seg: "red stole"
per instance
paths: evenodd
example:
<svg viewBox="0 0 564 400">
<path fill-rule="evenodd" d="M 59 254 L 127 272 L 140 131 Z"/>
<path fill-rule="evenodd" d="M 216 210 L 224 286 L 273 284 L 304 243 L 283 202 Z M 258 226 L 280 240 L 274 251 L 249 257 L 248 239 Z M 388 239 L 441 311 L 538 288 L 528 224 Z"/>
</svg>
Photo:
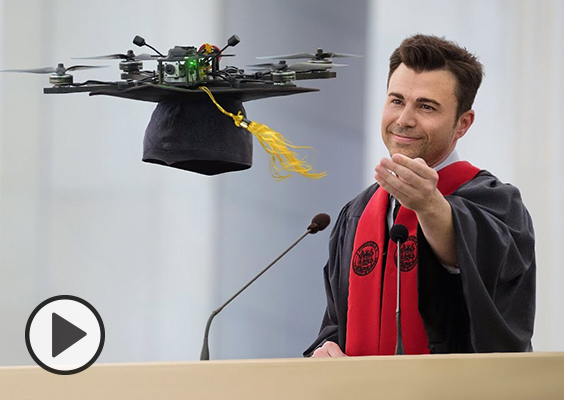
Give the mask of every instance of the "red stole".
<svg viewBox="0 0 564 400">
<path fill-rule="evenodd" d="M 389 195 L 387 191 L 379 187 L 367 205 L 360 218 L 355 237 L 350 269 L 347 326 L 346 349 L 345 353 L 350 356 L 381 355 L 394 355 L 397 336 L 396 325 L 397 272 L 397 244 L 389 240 L 386 232 Z M 400 298 L 402 331 L 405 354 L 429 354 L 428 340 L 418 308 L 417 273 L 418 266 L 417 235 L 418 220 L 415 212 L 404 207 L 400 207 L 395 223 L 406 225 L 409 233 L 407 241 L 401 245 L 401 289 Z M 463 184 L 474 178 L 480 170 L 464 160 L 449 165 L 438 172 L 439 178 L 437 188 L 445 196 L 450 195 Z M 388 240 L 387 253 L 385 264 L 383 255 L 385 240 Z"/>
</svg>

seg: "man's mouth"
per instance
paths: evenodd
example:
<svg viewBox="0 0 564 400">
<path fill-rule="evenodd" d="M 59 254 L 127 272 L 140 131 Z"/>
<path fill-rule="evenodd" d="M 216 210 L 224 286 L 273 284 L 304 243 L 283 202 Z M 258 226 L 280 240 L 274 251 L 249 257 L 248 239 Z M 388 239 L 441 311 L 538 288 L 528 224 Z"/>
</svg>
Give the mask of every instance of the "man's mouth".
<svg viewBox="0 0 564 400">
<path fill-rule="evenodd" d="M 391 132 L 390 132 L 396 142 L 403 143 L 411 143 L 416 141 L 420 139 L 419 138 L 407 136 L 402 135 Z"/>
</svg>

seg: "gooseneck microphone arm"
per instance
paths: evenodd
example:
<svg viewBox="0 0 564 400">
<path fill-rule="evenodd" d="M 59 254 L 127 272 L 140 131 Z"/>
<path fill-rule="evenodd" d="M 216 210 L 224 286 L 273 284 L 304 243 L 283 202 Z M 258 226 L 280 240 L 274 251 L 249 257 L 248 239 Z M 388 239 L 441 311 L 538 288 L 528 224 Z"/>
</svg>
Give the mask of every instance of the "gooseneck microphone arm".
<svg viewBox="0 0 564 400">
<path fill-rule="evenodd" d="M 285 251 L 281 254 L 272 262 L 265 268 L 243 287 L 234 295 L 222 305 L 211 313 L 206 325 L 204 337 L 204 341 L 200 358 L 200 360 L 209 360 L 209 351 L 208 340 L 210 327 L 214 317 L 224 308 L 238 296 L 248 287 L 253 283 L 269 269 L 280 259 L 301 241 L 306 236 L 311 232 L 307 231 Z"/>
<path fill-rule="evenodd" d="M 314 234 L 326 228 L 330 222 L 330 217 L 326 214 L 318 214 L 313 218 L 312 222 L 305 233 L 265 268 L 221 306 L 212 312 L 207 322 L 204 335 L 204 339 L 200 357 L 200 360 L 209 360 L 209 346 L 208 341 L 211 324 L 215 316 L 220 312 L 231 302 L 260 277 L 278 261 L 291 250 L 304 238 L 309 234 Z"/>
</svg>

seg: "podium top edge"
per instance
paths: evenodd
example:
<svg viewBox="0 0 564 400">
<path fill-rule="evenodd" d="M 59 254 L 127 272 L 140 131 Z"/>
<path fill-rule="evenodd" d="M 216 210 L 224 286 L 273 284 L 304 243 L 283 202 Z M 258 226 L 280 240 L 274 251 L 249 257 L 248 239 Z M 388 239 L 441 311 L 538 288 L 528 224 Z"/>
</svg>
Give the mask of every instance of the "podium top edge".
<svg viewBox="0 0 564 400">
<path fill-rule="evenodd" d="M 161 367 L 170 366 L 179 367 L 184 365 L 189 366 L 200 365 L 232 365 L 255 364 L 271 365 L 320 362 L 347 362 L 351 363 L 380 362 L 401 362 L 429 360 L 462 360 L 479 359 L 483 360 L 490 359 L 494 360 L 513 359 L 560 359 L 564 360 L 564 352 L 532 352 L 530 353 L 485 353 L 463 354 L 444 354 L 422 355 L 386 356 L 349 357 L 335 358 L 284 358 L 262 359 L 241 359 L 198 361 L 145 362 L 126 363 L 96 363 L 89 369 L 107 368 L 152 367 Z M 26 365 L 22 366 L 0 366 L 0 372 L 7 369 L 16 370 L 34 369 L 40 367 L 33 365 Z"/>
</svg>

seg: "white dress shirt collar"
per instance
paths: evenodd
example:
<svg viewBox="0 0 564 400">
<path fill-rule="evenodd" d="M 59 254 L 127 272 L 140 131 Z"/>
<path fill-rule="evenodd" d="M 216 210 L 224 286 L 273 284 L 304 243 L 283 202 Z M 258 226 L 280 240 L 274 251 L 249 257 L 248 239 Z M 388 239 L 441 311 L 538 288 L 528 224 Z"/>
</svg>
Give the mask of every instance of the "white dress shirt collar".
<svg viewBox="0 0 564 400">
<path fill-rule="evenodd" d="M 445 167 L 458 161 L 460 161 L 460 158 L 456 149 L 454 149 L 446 159 L 441 163 L 437 166 L 433 168 L 436 171 L 438 171 Z"/>
</svg>

